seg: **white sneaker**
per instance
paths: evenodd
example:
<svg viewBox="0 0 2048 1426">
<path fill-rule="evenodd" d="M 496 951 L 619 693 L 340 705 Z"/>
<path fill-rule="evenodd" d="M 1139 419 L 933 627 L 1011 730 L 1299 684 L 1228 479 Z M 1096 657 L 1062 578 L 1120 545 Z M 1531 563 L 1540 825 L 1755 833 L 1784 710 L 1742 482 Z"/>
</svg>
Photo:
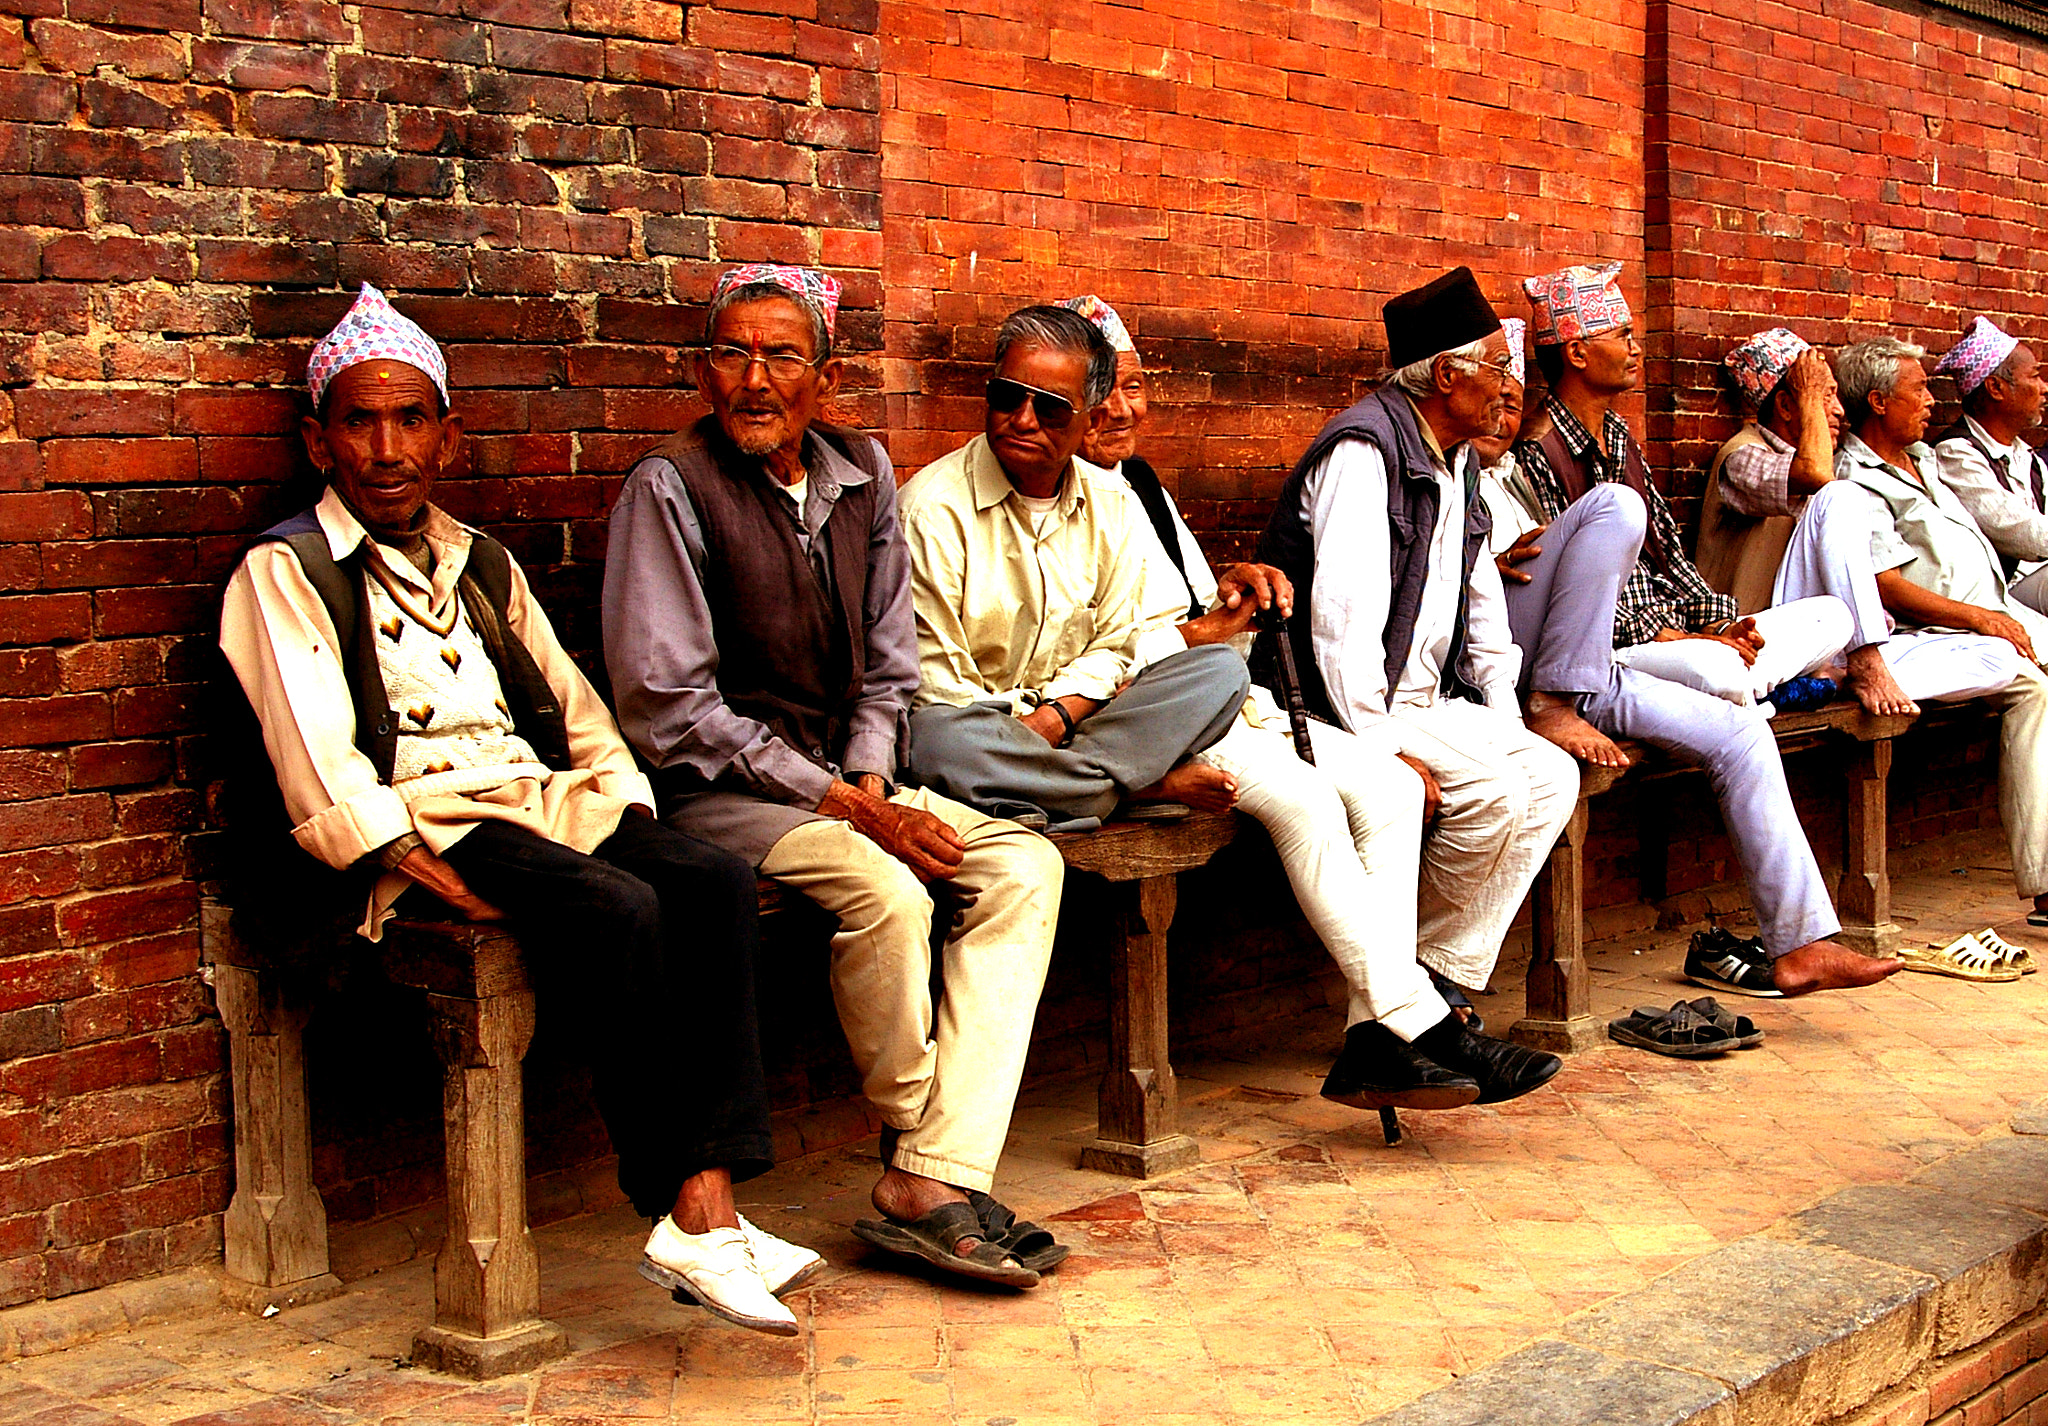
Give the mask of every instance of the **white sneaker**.
<svg viewBox="0 0 2048 1426">
<path fill-rule="evenodd" d="M 656 1225 L 647 1242 L 639 1272 L 646 1279 L 674 1292 L 685 1291 L 712 1313 L 744 1327 L 781 1336 L 798 1336 L 799 1328 L 794 1315 L 768 1292 L 750 1248 L 747 1235 L 737 1228 L 718 1228 L 702 1234 L 684 1233 L 666 1214 Z"/>
<path fill-rule="evenodd" d="M 739 1226 L 745 1235 L 763 1283 L 772 1294 L 779 1296 L 805 1282 L 825 1265 L 825 1259 L 813 1250 L 781 1239 L 759 1228 L 742 1215 L 738 1215 Z"/>
</svg>

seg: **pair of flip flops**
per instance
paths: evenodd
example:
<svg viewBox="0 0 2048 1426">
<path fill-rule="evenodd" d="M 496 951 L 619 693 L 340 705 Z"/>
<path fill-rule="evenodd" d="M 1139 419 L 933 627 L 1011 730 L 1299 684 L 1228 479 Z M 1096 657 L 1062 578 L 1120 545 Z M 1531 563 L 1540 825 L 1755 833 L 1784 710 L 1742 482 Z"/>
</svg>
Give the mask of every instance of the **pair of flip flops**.
<svg viewBox="0 0 2048 1426">
<path fill-rule="evenodd" d="M 2037 968 L 2030 951 L 2007 943 L 1990 928 L 1973 933 L 1966 933 L 1941 946 L 1901 948 L 1899 956 L 1908 970 L 1986 983 L 2014 981 Z"/>
<path fill-rule="evenodd" d="M 1699 1058 L 1761 1043 L 1763 1032 L 1749 1017 L 1730 1012 L 1711 997 L 1701 997 L 1690 1001 L 1680 1000 L 1664 1011 L 1652 1006 L 1635 1008 L 1630 1014 L 1608 1022 L 1608 1036 L 1619 1043 L 1673 1057 Z"/>
</svg>

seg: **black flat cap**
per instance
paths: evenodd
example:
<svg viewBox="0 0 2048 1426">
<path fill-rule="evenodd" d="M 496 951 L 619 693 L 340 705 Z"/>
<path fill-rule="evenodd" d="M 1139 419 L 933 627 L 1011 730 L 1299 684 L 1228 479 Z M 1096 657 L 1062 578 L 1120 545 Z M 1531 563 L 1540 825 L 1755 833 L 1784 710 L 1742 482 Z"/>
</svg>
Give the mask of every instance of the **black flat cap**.
<svg viewBox="0 0 2048 1426">
<path fill-rule="evenodd" d="M 1422 286 L 1391 298 L 1383 307 L 1383 320 L 1388 341 L 1390 367 L 1403 367 L 1481 339 L 1502 329 L 1502 323 L 1481 291 L 1470 268 L 1461 266 Z"/>
</svg>

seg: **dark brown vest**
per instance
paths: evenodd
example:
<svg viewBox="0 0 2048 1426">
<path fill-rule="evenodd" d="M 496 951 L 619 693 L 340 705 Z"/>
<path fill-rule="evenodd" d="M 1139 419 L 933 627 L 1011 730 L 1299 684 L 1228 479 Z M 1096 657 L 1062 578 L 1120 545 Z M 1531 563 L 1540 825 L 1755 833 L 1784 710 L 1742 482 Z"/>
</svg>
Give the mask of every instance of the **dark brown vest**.
<svg viewBox="0 0 2048 1426">
<path fill-rule="evenodd" d="M 667 460 L 678 471 L 700 524 L 706 554 L 701 580 L 713 620 L 720 696 L 733 711 L 766 725 L 778 738 L 820 766 L 836 771 L 843 758 L 849 717 L 865 681 L 864 605 L 878 466 L 870 439 L 858 432 L 814 422 L 810 429 L 872 478 L 866 484 L 846 486 L 805 553 L 795 506 L 777 488 L 760 460 L 744 455 L 708 416 L 692 428 L 646 453 Z M 661 788 L 664 794 L 702 790 L 692 773 L 690 784 Z"/>
</svg>

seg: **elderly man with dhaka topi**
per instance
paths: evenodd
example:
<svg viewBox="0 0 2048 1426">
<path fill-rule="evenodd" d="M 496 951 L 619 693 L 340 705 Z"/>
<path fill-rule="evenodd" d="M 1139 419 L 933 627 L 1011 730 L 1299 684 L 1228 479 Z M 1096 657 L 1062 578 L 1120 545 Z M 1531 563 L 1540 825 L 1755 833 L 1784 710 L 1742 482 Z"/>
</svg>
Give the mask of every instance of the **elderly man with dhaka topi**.
<svg viewBox="0 0 2048 1426">
<path fill-rule="evenodd" d="M 1640 363 L 1630 310 L 1616 280 L 1620 264 L 1570 267 L 1523 283 L 1532 306 L 1534 351 L 1552 390 L 1516 453 L 1540 509 L 1532 513 L 1556 527 L 1573 507 L 1616 485 L 1632 491 L 1648 514 L 1643 537 L 1614 606 L 1561 632 L 1574 637 L 1595 628 L 1605 640 L 1606 667 L 1580 706 L 1585 719 L 1607 737 L 1643 740 L 1705 768 L 1712 782 L 1759 920 L 1758 936 L 1738 939 L 1722 927 L 1694 934 L 1685 973 L 1697 983 L 1746 995 L 1772 997 L 1870 985 L 1903 968 L 1898 961 L 1866 958 L 1832 940 L 1841 926 L 1794 808 L 1777 745 L 1763 710 L 1736 702 L 1743 674 L 1765 645 L 1757 619 L 1738 618 L 1735 601 L 1710 589 L 1679 546 L 1676 523 L 1615 403 L 1639 379 Z M 1850 622 L 1838 600 L 1808 599 L 1816 618 L 1795 610 L 1772 629 L 1772 640 L 1796 645 L 1783 669 L 1795 675 L 1838 649 Z M 1540 642 L 1559 633 L 1546 622 L 1517 627 L 1517 639 Z"/>
<path fill-rule="evenodd" d="M 504 920 L 518 935 L 541 992 L 540 1013 L 588 1044 L 600 1110 L 617 1152 L 620 1187 L 654 1225 L 640 1265 L 643 1275 L 746 1327 L 793 1336 L 797 1321 L 775 1297 L 822 1266 L 819 1255 L 761 1232 L 736 1212 L 731 1185 L 771 1166 L 772 1142 L 754 1012 L 755 892 L 745 863 L 652 820 L 653 795 L 597 694 L 563 650 L 517 564 L 500 544 L 427 503 L 436 479 L 460 449 L 462 422 L 448 408 L 445 358 L 431 339 L 367 284 L 350 313 L 314 348 L 308 373 L 315 411 L 302 422 L 306 449 L 330 482 L 319 504 L 263 534 L 228 584 L 220 644 L 258 716 L 296 844 L 358 886 L 373 882 L 363 933 L 376 940 L 398 897 L 429 894 L 472 920 Z M 321 888 L 311 857 L 287 887 L 300 916 Z M 668 1033 L 667 1007 L 697 1006 L 689 1035 Z"/>
<path fill-rule="evenodd" d="M 648 453 L 633 469 L 611 516 L 604 596 L 605 654 L 625 734 L 648 763 L 668 824 L 737 853 L 764 875 L 808 897 L 837 920 L 830 967 L 835 1003 L 866 1092 L 883 1119 L 882 1172 L 869 1197 L 882 1217 L 853 1225 L 864 1242 L 960 1275 L 1015 1288 L 1033 1287 L 1068 1251 L 989 1195 L 1021 1076 L 1057 918 L 1064 866 L 1044 838 L 924 789 L 900 787 L 905 719 L 918 678 L 906 549 L 898 527 L 894 470 L 876 440 L 820 419 L 843 370 L 832 350 L 840 284 L 822 271 L 767 264 L 731 269 L 717 281 L 695 377 L 712 413 Z M 931 991 L 934 912 L 942 934 L 943 993 Z"/>
<path fill-rule="evenodd" d="M 2029 345 L 2007 334 L 1986 317 L 1978 316 L 1962 339 L 1939 362 L 1935 372 L 1953 377 L 1964 407 L 1955 422 L 1935 440 L 1937 469 L 1999 553 L 2014 598 L 2034 611 L 2048 614 L 2048 460 L 2022 437 L 2040 422 L 2048 389 L 2048 374 Z"/>
</svg>

